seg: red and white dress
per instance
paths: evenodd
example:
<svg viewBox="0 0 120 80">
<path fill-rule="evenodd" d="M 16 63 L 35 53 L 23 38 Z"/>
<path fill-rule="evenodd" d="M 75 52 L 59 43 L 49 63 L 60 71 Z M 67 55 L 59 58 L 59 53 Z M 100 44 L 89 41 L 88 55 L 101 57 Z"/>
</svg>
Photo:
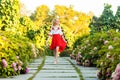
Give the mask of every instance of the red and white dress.
<svg viewBox="0 0 120 80">
<path fill-rule="evenodd" d="M 63 35 L 61 28 L 58 26 L 54 27 L 52 27 L 50 32 L 49 35 L 52 36 L 52 41 L 50 47 L 51 50 L 54 50 L 58 45 L 59 47 L 59 52 L 62 52 L 66 47 L 66 43 L 63 39 L 62 37 Z"/>
</svg>

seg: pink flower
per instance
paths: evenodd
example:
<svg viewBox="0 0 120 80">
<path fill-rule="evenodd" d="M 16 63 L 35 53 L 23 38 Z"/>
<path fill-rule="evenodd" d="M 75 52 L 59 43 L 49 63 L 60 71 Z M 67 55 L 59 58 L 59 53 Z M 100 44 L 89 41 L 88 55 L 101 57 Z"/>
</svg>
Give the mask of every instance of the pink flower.
<svg viewBox="0 0 120 80">
<path fill-rule="evenodd" d="M 104 45 L 108 43 L 107 39 L 105 42 L 104 40 Z"/>
<path fill-rule="evenodd" d="M 81 53 L 82 52 L 78 52 L 78 57 L 81 58 L 82 58 Z"/>
<path fill-rule="evenodd" d="M 2 64 L 5 69 L 8 65 L 6 60 L 4 59 L 2 59 Z"/>
<path fill-rule="evenodd" d="M 26 66 L 25 73 L 27 74 L 29 72 L 29 68 L 27 67 Z"/>
<path fill-rule="evenodd" d="M 112 44 L 111 46 L 110 44 L 108 47 L 109 50 L 112 50 L 113 48 Z"/>
<path fill-rule="evenodd" d="M 13 69 L 14 68 L 16 67 L 16 63 L 14 61 L 12 64 Z"/>
<path fill-rule="evenodd" d="M 120 67 L 119 65 L 116 69 L 117 76 L 120 76 Z"/>
<path fill-rule="evenodd" d="M 13 68 L 16 73 L 17 69 L 17 68 L 15 67 Z"/>
<path fill-rule="evenodd" d="M 109 72 L 107 72 L 106 76 L 110 76 L 112 74 Z"/>
<path fill-rule="evenodd" d="M 19 72 L 22 68 L 21 66 L 18 66 L 18 67 Z"/>
<path fill-rule="evenodd" d="M 13 61 L 12 66 L 15 72 L 17 71 L 17 69 L 16 65 L 18 65 L 14 62 Z"/>
</svg>

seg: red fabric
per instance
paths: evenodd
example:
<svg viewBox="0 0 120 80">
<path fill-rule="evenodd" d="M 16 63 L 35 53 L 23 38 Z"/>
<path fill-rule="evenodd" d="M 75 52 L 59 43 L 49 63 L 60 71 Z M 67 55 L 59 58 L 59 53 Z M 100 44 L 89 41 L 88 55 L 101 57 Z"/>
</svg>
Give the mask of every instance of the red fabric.
<svg viewBox="0 0 120 80">
<path fill-rule="evenodd" d="M 66 47 L 66 42 L 65 42 L 60 34 L 54 34 L 52 37 L 52 42 L 50 48 L 52 50 L 54 50 L 58 45 L 59 47 L 59 52 L 62 52 Z"/>
</svg>

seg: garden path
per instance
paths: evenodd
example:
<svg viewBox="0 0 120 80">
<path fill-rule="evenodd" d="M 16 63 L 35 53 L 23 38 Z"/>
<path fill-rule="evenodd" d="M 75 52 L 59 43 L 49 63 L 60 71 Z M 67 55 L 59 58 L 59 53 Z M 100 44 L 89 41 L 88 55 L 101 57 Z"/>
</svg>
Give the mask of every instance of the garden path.
<svg viewBox="0 0 120 80">
<path fill-rule="evenodd" d="M 43 59 L 42 58 L 36 59 L 30 64 L 29 65 L 30 72 L 28 74 L 18 75 L 20 76 L 15 76 L 11 78 L 0 78 L 0 80 L 27 80 L 32 76 L 37 72 L 38 73 L 37 74 L 31 79 L 34 80 L 80 80 L 80 76 L 79 75 L 76 71 L 75 67 L 79 68 L 77 69 L 80 70 L 84 79 L 85 80 L 98 80 L 96 74 L 97 68 L 93 67 L 84 67 L 76 65 L 75 60 L 72 60 L 68 57 L 60 57 L 58 60 L 58 64 L 54 64 L 54 57 L 50 56 L 46 56 L 46 59 L 44 65 L 40 71 L 38 72 L 37 71 L 38 71 L 38 68 L 42 62 Z M 72 62 L 73 64 L 70 63 Z"/>
</svg>

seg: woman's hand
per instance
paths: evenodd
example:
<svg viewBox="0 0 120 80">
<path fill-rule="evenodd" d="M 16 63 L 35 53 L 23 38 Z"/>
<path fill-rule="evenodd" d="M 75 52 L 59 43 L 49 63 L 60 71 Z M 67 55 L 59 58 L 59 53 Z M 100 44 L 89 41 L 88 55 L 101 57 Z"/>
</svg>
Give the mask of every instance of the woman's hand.
<svg viewBox="0 0 120 80">
<path fill-rule="evenodd" d="M 46 46 L 48 46 L 48 40 L 46 40 Z"/>
<path fill-rule="evenodd" d="M 62 37 L 65 43 L 67 43 L 67 42 L 63 36 Z"/>
</svg>

